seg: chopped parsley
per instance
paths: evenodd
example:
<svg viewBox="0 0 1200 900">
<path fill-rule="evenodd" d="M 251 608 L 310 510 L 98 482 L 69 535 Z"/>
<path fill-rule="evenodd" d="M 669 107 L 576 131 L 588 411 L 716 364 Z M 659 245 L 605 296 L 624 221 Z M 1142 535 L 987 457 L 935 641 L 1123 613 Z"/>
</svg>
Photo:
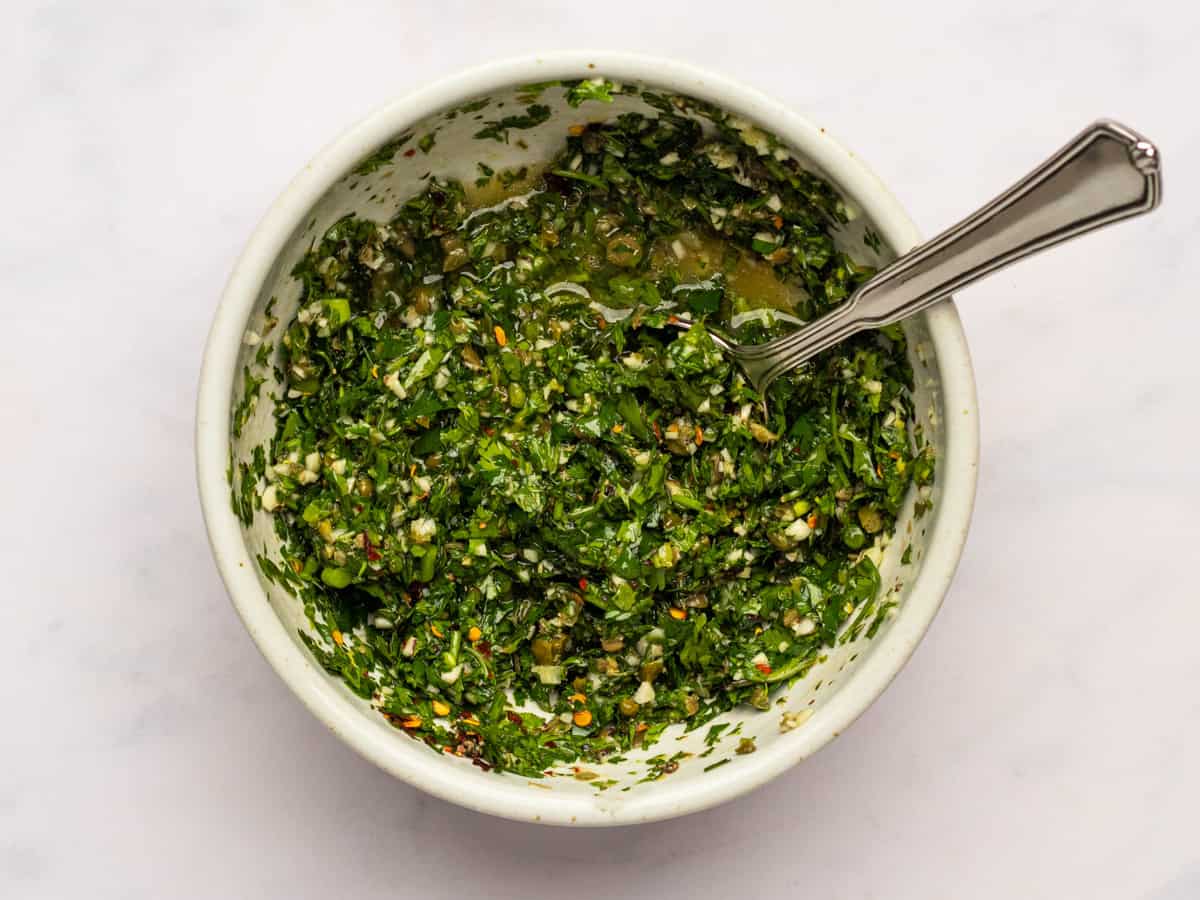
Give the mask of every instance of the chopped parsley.
<svg viewBox="0 0 1200 900">
<path fill-rule="evenodd" d="M 603 761 L 654 743 L 672 723 L 693 730 L 738 705 L 768 710 L 775 690 L 806 673 L 845 629 L 873 629 L 885 610 L 876 560 L 908 493 L 933 479 L 932 450 L 912 443 L 912 377 L 900 328 L 857 335 L 773 384 L 768 406 L 708 336 L 715 326 L 758 341 L 835 307 L 872 273 L 833 245 L 832 234 L 847 218 L 839 195 L 761 134 L 718 121 L 710 134 L 663 99 L 657 118 L 625 113 L 609 123 L 573 127 L 534 190 L 491 208 L 471 209 L 461 183 L 433 178 L 387 222 L 348 217 L 334 224 L 294 270 L 304 289 L 300 308 L 277 344 L 285 385 L 270 445 L 237 471 L 234 509 L 246 520 L 261 505 L 283 538 L 282 565 L 262 561 L 264 573 L 301 597 L 313 630 L 303 638 L 320 663 L 412 737 L 481 765 L 537 777 L 562 764 Z M 505 142 L 509 131 L 546 122 L 550 109 L 533 103 L 523 113 L 489 122 L 476 136 Z M 572 102 L 611 99 L 611 83 L 587 81 L 569 87 Z M 649 778 L 671 774 L 685 754 L 652 757 Z M 729 726 L 721 722 L 707 729 L 708 754 Z M 695 322 L 687 332 L 673 326 L 677 315 Z"/>
<path fill-rule="evenodd" d="M 569 106 L 576 107 L 589 100 L 599 101 L 607 103 L 612 103 L 612 94 L 616 86 L 611 82 L 601 78 L 594 79 L 582 80 L 569 87 L 566 95 Z"/>
<path fill-rule="evenodd" d="M 550 107 L 535 103 L 526 107 L 525 114 L 506 116 L 500 119 L 486 122 L 485 127 L 476 132 L 474 137 L 478 139 L 492 139 L 500 142 L 507 143 L 509 139 L 508 133 L 511 128 L 521 130 L 533 128 L 547 121 L 550 117 Z"/>
<path fill-rule="evenodd" d="M 386 143 L 369 156 L 361 161 L 354 170 L 354 174 L 359 175 L 369 174 L 391 162 L 396 153 L 413 137 L 410 133 Z"/>
</svg>

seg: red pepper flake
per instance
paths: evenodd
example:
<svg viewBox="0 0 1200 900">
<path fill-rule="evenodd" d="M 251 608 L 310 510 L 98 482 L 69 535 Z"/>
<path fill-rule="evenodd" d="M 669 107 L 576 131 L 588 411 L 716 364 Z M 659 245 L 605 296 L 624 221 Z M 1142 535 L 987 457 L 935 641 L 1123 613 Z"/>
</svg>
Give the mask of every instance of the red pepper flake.
<svg viewBox="0 0 1200 900">
<path fill-rule="evenodd" d="M 765 663 L 756 663 L 755 668 L 765 675 L 771 674 L 772 668 L 769 664 L 764 662 Z"/>
<path fill-rule="evenodd" d="M 495 430 L 490 427 L 484 427 L 483 431 L 486 436 L 491 437 L 495 434 Z"/>
<path fill-rule="evenodd" d="M 506 718 L 514 724 L 522 725 L 523 723 L 522 717 L 517 713 L 511 710 L 506 712 Z"/>
<path fill-rule="evenodd" d="M 671 314 L 668 318 L 668 323 L 673 325 L 678 323 L 680 320 L 677 315 Z"/>
<path fill-rule="evenodd" d="M 410 158 L 414 156 L 416 152 L 416 148 L 410 148 L 403 153 L 404 156 Z"/>
<path fill-rule="evenodd" d="M 485 640 L 481 640 L 476 643 L 475 648 L 484 658 L 491 658 L 492 654 L 491 643 Z"/>
<path fill-rule="evenodd" d="M 772 222 L 776 229 L 781 229 L 783 225 L 783 219 L 777 215 L 773 217 Z"/>
<path fill-rule="evenodd" d="M 661 430 L 657 421 L 652 421 L 652 428 L 657 440 L 661 442 L 662 438 Z"/>
<path fill-rule="evenodd" d="M 376 551 L 371 542 L 368 535 L 364 532 L 363 535 L 365 552 L 368 561 L 376 561 L 382 558 L 381 554 Z"/>
<path fill-rule="evenodd" d="M 597 326 L 599 330 L 605 330 L 607 326 L 607 322 L 602 315 L 597 317 Z"/>
<path fill-rule="evenodd" d="M 581 577 L 578 582 L 580 589 L 586 591 L 588 586 L 588 582 L 586 578 Z"/>
</svg>

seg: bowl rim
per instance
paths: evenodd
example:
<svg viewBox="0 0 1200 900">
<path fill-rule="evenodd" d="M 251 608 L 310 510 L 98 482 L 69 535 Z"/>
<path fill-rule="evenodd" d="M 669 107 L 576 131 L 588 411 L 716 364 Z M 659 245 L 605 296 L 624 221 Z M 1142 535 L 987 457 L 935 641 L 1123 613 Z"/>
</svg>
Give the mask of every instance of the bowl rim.
<svg viewBox="0 0 1200 900">
<path fill-rule="evenodd" d="M 659 820 L 702 810 L 744 794 L 786 771 L 839 735 L 884 691 L 915 649 L 942 603 L 964 547 L 975 498 L 979 445 L 975 382 L 965 336 L 952 300 L 924 313 L 939 367 L 946 422 L 946 450 L 939 464 L 939 510 L 932 526 L 921 570 L 899 615 L 854 672 L 801 730 L 699 780 L 664 781 L 646 794 L 601 807 L 591 796 L 536 791 L 507 779 L 465 779 L 438 754 L 395 754 L 393 737 L 355 710 L 331 679 L 303 653 L 267 601 L 231 505 L 226 477 L 234 380 L 243 334 L 263 283 L 294 229 L 318 200 L 365 156 L 409 125 L 469 98 L 514 85 L 557 79 L 598 77 L 653 86 L 702 98 L 768 128 L 823 170 L 871 219 L 888 243 L 902 251 L 918 243 L 921 235 L 894 196 L 857 156 L 808 119 L 756 90 L 686 62 L 634 53 L 597 50 L 568 50 L 489 62 L 441 80 L 380 106 L 323 148 L 284 189 L 255 229 L 230 274 L 217 307 L 204 352 L 196 407 L 196 470 L 202 510 L 214 558 L 236 611 L 266 660 L 311 713 L 360 754 L 400 780 L 456 804 L 514 820 L 570 825 L 621 825 Z"/>
</svg>

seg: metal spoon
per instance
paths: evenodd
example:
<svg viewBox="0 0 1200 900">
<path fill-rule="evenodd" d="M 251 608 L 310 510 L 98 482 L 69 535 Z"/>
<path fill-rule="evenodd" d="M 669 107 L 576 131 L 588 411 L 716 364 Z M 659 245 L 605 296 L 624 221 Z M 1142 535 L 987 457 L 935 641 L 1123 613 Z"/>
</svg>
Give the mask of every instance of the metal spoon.
<svg viewBox="0 0 1200 900">
<path fill-rule="evenodd" d="M 1025 257 L 1102 226 L 1151 211 L 1161 200 L 1160 156 L 1155 146 L 1132 130 L 1109 120 L 1095 122 L 1015 185 L 969 217 L 889 264 L 863 285 L 843 305 L 793 333 L 761 344 L 744 345 L 712 333 L 714 343 L 739 363 L 762 396 L 774 380 L 819 353 L 859 331 L 897 322 L 949 297 L 951 293 Z M 685 319 L 674 321 L 681 328 L 691 327 Z"/>
</svg>

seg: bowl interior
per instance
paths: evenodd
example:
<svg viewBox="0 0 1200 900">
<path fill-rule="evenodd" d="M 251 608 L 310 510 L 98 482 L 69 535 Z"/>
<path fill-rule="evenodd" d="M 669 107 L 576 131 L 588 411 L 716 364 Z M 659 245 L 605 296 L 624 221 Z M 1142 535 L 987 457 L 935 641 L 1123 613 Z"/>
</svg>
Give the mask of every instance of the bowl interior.
<svg viewBox="0 0 1200 900">
<path fill-rule="evenodd" d="M 467 761 L 439 755 L 394 729 L 370 706 L 316 666 L 297 635 L 309 628 L 300 602 L 262 573 L 259 560 L 279 561 L 279 541 L 268 515 L 257 509 L 249 526 L 236 522 L 245 558 L 221 564 L 253 568 L 262 592 L 253 597 L 233 590 L 238 604 L 268 605 L 277 626 L 241 612 L 269 658 L 279 655 L 267 646 L 284 632 L 290 644 L 285 655 L 305 662 L 285 677 L 300 694 L 297 679 L 312 685 L 324 699 L 305 701 L 366 754 L 395 774 L 450 798 L 500 814 L 560 821 L 627 821 L 631 815 L 648 818 L 672 814 L 644 803 L 653 795 L 711 794 L 713 784 L 741 777 L 757 766 L 757 783 L 826 742 L 840 725 L 824 713 L 834 697 L 853 688 L 859 669 L 882 654 L 890 676 L 912 649 L 940 600 L 945 583 L 920 579 L 940 512 L 941 462 L 931 512 L 918 519 L 910 495 L 892 541 L 876 547 L 884 585 L 882 594 L 805 677 L 780 696 L 768 712 L 737 708 L 716 721 L 730 725 L 714 743 L 706 744 L 707 725 L 689 734 L 674 727 L 654 746 L 630 755 L 624 763 L 589 766 L 583 780 L 571 769 L 536 783 L 521 777 L 482 772 Z M 574 106 L 564 86 L 511 86 L 456 101 L 366 147 L 351 170 L 335 173 L 336 180 L 297 222 L 258 284 L 252 310 L 241 326 L 249 336 L 241 345 L 227 407 L 231 418 L 246 396 L 254 397 L 240 432 L 228 440 L 232 491 L 241 491 L 252 451 L 271 437 L 273 397 L 283 391 L 274 370 L 278 337 L 297 309 L 301 286 L 289 273 L 316 239 L 334 222 L 347 214 L 386 219 L 406 199 L 421 190 L 430 173 L 472 185 L 482 164 L 496 171 L 535 170 L 558 150 L 568 127 L 637 111 L 652 116 L 663 99 L 711 127 L 710 116 L 725 114 L 649 86 L 617 83 L 611 103 L 591 99 Z M 941 371 L 928 315 L 907 322 L 920 428 L 942 461 L 946 448 Z M 856 218 L 838 233 L 838 244 L 857 259 L 878 265 L 893 256 L 888 246 L 910 242 L 894 223 L 870 220 L 870 204 L 785 142 L 780 152 L 791 152 L 841 189 Z M 915 634 L 893 635 L 918 590 L 936 590 L 937 597 L 923 599 Z M 734 122 L 748 142 L 762 141 L 769 123 L 752 121 L 743 108 Z M 646 760 L 660 755 L 678 761 L 678 769 L 658 780 L 646 780 Z M 734 748 L 746 736 L 755 739 L 756 753 L 738 756 Z M 877 251 L 863 242 L 867 227 L 884 238 Z M 461 785 L 461 791 L 443 789 L 446 774 Z M 267 305 L 273 302 L 270 313 L 280 324 L 268 328 Z M 482 205 L 497 200 L 497 196 L 477 196 Z"/>
</svg>

